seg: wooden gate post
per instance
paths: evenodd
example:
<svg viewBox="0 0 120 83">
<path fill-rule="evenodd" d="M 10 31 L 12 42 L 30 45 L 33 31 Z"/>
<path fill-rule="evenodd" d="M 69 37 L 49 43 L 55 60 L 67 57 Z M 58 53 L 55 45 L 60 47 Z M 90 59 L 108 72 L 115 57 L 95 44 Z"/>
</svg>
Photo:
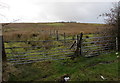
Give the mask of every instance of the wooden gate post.
<svg viewBox="0 0 120 83">
<path fill-rule="evenodd" d="M 0 83 L 2 82 L 2 24 L 0 24 Z"/>
<path fill-rule="evenodd" d="M 6 62 L 7 60 L 5 50 L 3 38 L 3 35 L 2 38 L 2 62 Z"/>
<path fill-rule="evenodd" d="M 2 62 L 6 62 L 7 60 L 5 50 L 4 43 L 4 39 L 2 33 L 1 31 L 0 39 L 0 40 L 2 44 L 1 48 L 2 46 Z M 1 24 L 0 26 L 1 30 L 2 30 L 2 29 L 4 25 Z"/>
<path fill-rule="evenodd" d="M 117 26 L 118 30 L 118 34 L 117 32 L 118 36 L 118 50 L 120 53 L 120 0 L 118 3 L 118 20 L 117 24 L 118 28 Z"/>
<path fill-rule="evenodd" d="M 81 49 L 82 45 L 82 41 L 83 33 L 80 34 L 79 46 L 80 50 L 80 54 L 78 55 L 82 56 L 82 47 Z"/>
<path fill-rule="evenodd" d="M 59 34 L 57 29 L 56 34 L 56 39 L 59 40 Z"/>
<path fill-rule="evenodd" d="M 79 35 L 77 35 L 77 47 L 75 53 L 76 56 L 79 56 Z"/>
<path fill-rule="evenodd" d="M 64 32 L 64 46 L 66 42 L 66 34 Z"/>
<path fill-rule="evenodd" d="M 118 52 L 118 37 L 116 37 L 116 52 Z"/>
<path fill-rule="evenodd" d="M 77 35 L 77 47 L 75 53 L 76 56 L 81 56 L 82 54 L 82 48 L 81 50 L 82 41 L 83 33 L 79 34 L 81 35 Z"/>
</svg>

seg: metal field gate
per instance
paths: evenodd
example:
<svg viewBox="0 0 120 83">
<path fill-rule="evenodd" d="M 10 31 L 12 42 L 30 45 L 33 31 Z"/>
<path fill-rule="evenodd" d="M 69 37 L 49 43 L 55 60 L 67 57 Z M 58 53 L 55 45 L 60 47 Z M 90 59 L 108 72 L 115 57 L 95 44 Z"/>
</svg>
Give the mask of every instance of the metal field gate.
<svg viewBox="0 0 120 83">
<path fill-rule="evenodd" d="M 74 55 L 74 49 L 69 49 L 70 44 L 71 44 L 70 42 L 74 41 L 71 39 L 69 39 L 64 42 L 64 40 L 53 40 L 37 41 L 6 41 L 5 44 L 5 48 L 7 56 L 7 60 L 11 63 L 16 64 L 24 64 L 36 62 L 40 61 L 49 60 L 59 60 L 68 58 L 70 58 L 66 56 L 73 55 Z M 15 45 L 17 46 L 14 46 Z"/>
<path fill-rule="evenodd" d="M 12 63 L 13 64 L 25 64 L 32 63 L 40 61 L 51 60 L 61 60 L 73 57 L 81 56 L 88 57 L 92 56 L 101 55 L 103 53 L 109 53 L 115 51 L 117 49 L 116 42 L 117 40 L 115 36 L 100 36 L 99 34 L 95 34 L 93 37 L 93 34 L 84 34 L 84 36 L 81 32 L 81 34 L 76 36 L 77 37 L 68 38 L 67 40 L 67 38 L 52 40 L 47 40 L 31 41 L 32 40 L 26 41 L 4 41 L 5 49 L 7 57 L 8 62 Z"/>
</svg>

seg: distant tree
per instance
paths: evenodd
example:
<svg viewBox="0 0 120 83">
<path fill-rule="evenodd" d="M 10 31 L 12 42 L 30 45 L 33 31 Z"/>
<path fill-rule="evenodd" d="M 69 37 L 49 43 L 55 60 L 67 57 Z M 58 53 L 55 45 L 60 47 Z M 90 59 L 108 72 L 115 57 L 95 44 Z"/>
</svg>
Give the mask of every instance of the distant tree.
<svg viewBox="0 0 120 83">
<path fill-rule="evenodd" d="M 112 8 L 111 8 L 109 13 L 104 13 L 99 16 L 102 16 L 106 18 L 104 19 L 106 24 L 111 25 L 109 26 L 115 27 L 112 29 L 115 29 L 108 33 L 111 33 L 112 32 L 117 34 L 118 40 L 118 51 L 120 51 L 120 1 L 112 6 L 114 7 Z"/>
</svg>

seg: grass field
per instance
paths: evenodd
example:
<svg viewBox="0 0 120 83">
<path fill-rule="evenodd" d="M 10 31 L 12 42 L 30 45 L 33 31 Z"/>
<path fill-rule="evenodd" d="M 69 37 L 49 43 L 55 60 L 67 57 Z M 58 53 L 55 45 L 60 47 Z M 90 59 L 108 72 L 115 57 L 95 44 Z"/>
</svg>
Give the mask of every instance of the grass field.
<svg viewBox="0 0 120 83">
<path fill-rule="evenodd" d="M 81 33 L 79 32 L 88 33 L 93 33 L 100 32 L 103 28 L 104 30 L 106 25 L 102 24 L 96 24 L 80 23 L 11 23 L 13 24 L 6 25 L 3 29 L 4 40 L 14 40 L 18 39 L 16 40 L 20 39 L 20 38 L 17 38 L 18 35 L 21 35 L 21 41 L 22 40 L 27 39 L 28 37 L 28 39 L 34 34 L 35 34 L 42 39 L 43 39 L 47 38 L 51 30 L 51 33 L 54 33 L 54 30 L 58 30 L 59 32 L 59 34 L 67 33 L 65 34 L 70 35 L 75 35 Z"/>
<path fill-rule="evenodd" d="M 38 62 L 30 64 L 24 65 L 17 65 L 11 68 L 11 72 L 9 72 L 10 78 L 9 76 L 9 81 L 55 81 L 62 81 L 64 76 L 69 76 L 70 78 L 69 82 L 70 81 L 117 81 L 118 79 L 118 59 L 116 54 L 114 53 L 110 53 L 112 54 L 102 54 L 98 56 L 91 58 L 85 58 L 81 56 L 72 60 L 68 58 L 67 58 L 64 60 L 58 60 L 54 61 L 50 60 Z M 29 41 L 29 40 L 33 41 L 46 40 L 55 40 L 56 36 L 54 33 L 54 30 L 58 30 L 59 31 L 59 35 L 61 40 L 65 38 L 63 38 L 63 33 L 66 33 L 66 37 L 67 39 L 71 39 L 76 35 L 81 33 L 79 32 L 82 32 L 86 34 L 88 33 L 90 34 L 86 36 L 92 37 L 97 36 L 93 33 L 96 33 L 101 32 L 104 28 L 105 30 L 107 25 L 102 24 L 98 24 L 78 23 L 35 23 L 37 24 L 29 23 L 19 23 L 17 24 L 13 23 L 8 25 L 3 28 L 3 32 L 4 40 L 7 41 L 11 41 L 16 40 L 14 41 L 22 40 Z M 32 48 L 30 48 L 32 52 L 46 50 L 44 54 L 48 52 L 48 53 L 53 52 L 50 50 L 60 49 L 58 48 L 63 49 L 67 47 L 64 44 L 64 42 L 56 41 L 52 41 L 54 42 L 47 42 L 37 43 L 31 42 L 27 43 L 21 42 L 23 43 L 17 42 L 19 43 L 5 43 L 5 47 L 22 47 L 29 46 Z M 12 53 L 21 52 L 29 52 L 29 49 L 26 49 L 21 48 L 17 49 L 6 49 L 6 52 L 9 53 L 14 52 Z M 43 48 L 33 48 L 31 47 L 34 46 L 46 46 Z M 52 31 L 54 36 L 50 37 L 50 31 Z M 69 41 L 67 42 L 71 44 L 67 46 L 70 46 L 73 42 L 74 41 Z M 58 45 L 58 47 L 53 47 L 49 45 Z M 86 40 L 84 41 L 90 42 L 94 40 Z M 9 54 L 11 55 L 6 55 L 9 56 L 13 56 L 13 54 Z M 30 55 L 31 53 L 27 53 L 27 55 Z M 105 79 L 101 78 L 102 75 Z M 60 55 L 64 55 L 62 53 L 62 51 Z M 58 51 L 53 51 L 56 52 L 60 52 Z M 32 54 L 36 54 L 37 53 L 33 53 Z"/>
<path fill-rule="evenodd" d="M 64 41 L 60 41 L 54 40 L 54 36 L 53 39 L 51 36 L 51 40 L 53 41 L 47 41 L 47 39 L 45 43 L 44 41 L 38 42 L 31 42 L 34 41 L 39 41 L 39 39 L 35 38 L 36 39 L 32 38 L 30 38 L 28 39 L 32 41 L 26 42 L 6 42 L 4 43 L 6 48 L 7 57 L 12 63 L 16 63 L 16 65 L 18 61 L 18 64 L 22 64 L 24 62 L 28 62 L 25 60 L 34 60 L 46 58 L 50 58 L 51 60 L 51 58 L 56 59 L 65 58 L 63 59 L 67 58 L 71 58 L 67 56 L 75 56 L 75 47 L 71 49 L 70 48 L 73 43 L 75 40 L 72 39 L 72 37 L 73 36 L 67 36 L 66 39 L 70 39 L 72 40 L 66 40 L 64 43 Z M 94 42 L 97 40 L 95 39 L 89 39 L 87 38 L 82 40 L 83 43 L 88 43 L 86 44 L 82 44 L 82 55 L 85 56 L 89 56 L 96 55 L 97 52 L 98 55 L 102 53 L 102 51 L 100 51 L 101 50 L 105 48 L 101 46 L 93 46 L 98 44 L 92 44 L 87 42 Z M 94 37 L 99 36 L 101 35 L 90 34 L 88 35 L 83 35 L 83 38 L 87 37 L 85 36 Z M 58 38 L 60 38 L 60 40 L 63 40 L 63 36 L 62 35 Z M 110 50 L 106 50 L 106 52 L 108 51 L 112 51 Z M 88 47 L 91 46 L 93 47 Z M 98 49 L 99 51 L 97 51 Z M 17 62 L 16 60 L 17 58 Z M 15 47 L 17 48 L 14 48 Z"/>
<path fill-rule="evenodd" d="M 18 73 L 16 71 L 11 73 L 10 72 L 10 76 L 9 81 L 33 81 L 31 82 L 40 81 L 62 81 L 64 76 L 69 76 L 70 78 L 69 82 L 70 81 L 118 81 L 118 59 L 116 54 L 114 53 L 110 54 L 106 54 L 91 58 L 89 58 L 79 57 L 74 60 L 66 59 L 67 60 L 53 61 L 47 61 L 39 62 L 31 64 L 25 65 L 20 65 L 16 66 Z M 102 79 L 101 77 L 102 76 L 106 79 Z M 19 74 L 19 75 L 16 74 L 20 73 Z"/>
</svg>

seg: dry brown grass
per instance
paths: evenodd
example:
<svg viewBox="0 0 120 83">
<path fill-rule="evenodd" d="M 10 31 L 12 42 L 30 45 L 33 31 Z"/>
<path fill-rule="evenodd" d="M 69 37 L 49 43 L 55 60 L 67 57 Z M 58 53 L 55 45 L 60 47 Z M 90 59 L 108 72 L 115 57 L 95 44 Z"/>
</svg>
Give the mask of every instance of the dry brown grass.
<svg viewBox="0 0 120 83">
<path fill-rule="evenodd" d="M 30 37 L 31 37 L 31 35 L 35 34 L 39 34 L 38 37 L 42 37 L 41 38 L 46 40 L 46 38 L 47 40 L 50 33 L 50 30 L 53 34 L 54 32 L 54 30 L 58 30 L 59 32 L 59 34 L 61 34 L 65 33 L 70 35 L 74 35 L 80 33 L 80 32 L 87 33 L 95 33 L 100 31 L 106 26 L 102 24 L 96 24 L 80 23 L 12 23 L 8 25 L 3 28 L 3 34 L 5 39 L 9 40 L 13 39 L 12 40 L 17 37 L 22 34 L 21 38 L 22 37 L 23 37 L 27 39 Z"/>
</svg>

